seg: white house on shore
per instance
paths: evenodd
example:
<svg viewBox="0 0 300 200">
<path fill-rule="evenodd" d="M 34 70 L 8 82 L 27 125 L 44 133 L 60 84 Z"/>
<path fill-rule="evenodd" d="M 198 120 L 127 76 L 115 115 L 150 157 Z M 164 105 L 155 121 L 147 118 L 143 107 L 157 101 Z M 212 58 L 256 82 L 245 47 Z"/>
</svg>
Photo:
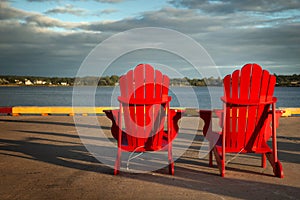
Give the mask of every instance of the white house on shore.
<svg viewBox="0 0 300 200">
<path fill-rule="evenodd" d="M 34 84 L 40 85 L 44 85 L 48 82 L 40 80 L 36 80 L 35 79 Z"/>
<path fill-rule="evenodd" d="M 23 82 L 17 79 L 15 79 L 15 83 L 19 85 L 22 85 L 23 83 Z"/>
<path fill-rule="evenodd" d="M 30 80 L 26 79 L 25 80 L 25 85 L 33 85 L 33 84 Z"/>
<path fill-rule="evenodd" d="M 64 86 L 68 86 L 69 84 L 66 82 L 61 82 L 60 85 Z"/>
</svg>

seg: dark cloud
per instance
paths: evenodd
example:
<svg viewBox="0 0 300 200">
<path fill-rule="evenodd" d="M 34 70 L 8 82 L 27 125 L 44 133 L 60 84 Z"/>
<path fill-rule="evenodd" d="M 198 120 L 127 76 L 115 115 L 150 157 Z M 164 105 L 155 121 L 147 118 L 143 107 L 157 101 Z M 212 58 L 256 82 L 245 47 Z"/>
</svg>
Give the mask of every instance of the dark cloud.
<svg viewBox="0 0 300 200">
<path fill-rule="evenodd" d="M 73 5 L 68 4 L 66 5 L 61 7 L 57 7 L 46 11 L 45 14 L 69 14 L 77 16 L 98 16 L 105 15 L 113 13 L 120 11 L 116 9 L 106 9 L 102 10 L 97 13 L 92 12 L 84 9 L 74 7 Z"/>
<path fill-rule="evenodd" d="M 0 43 L 0 49 L 1 53 L 0 58 L 1 62 L 0 67 L 0 74 L 26 75 L 59 76 L 74 76 L 81 63 L 85 57 L 93 48 L 97 44 L 104 39 L 105 34 L 101 34 L 86 30 L 80 30 L 76 27 L 81 23 L 75 23 L 65 22 L 37 13 L 27 12 L 1 4 Z M 57 28 L 61 28 L 61 31 L 56 31 Z"/>
<path fill-rule="evenodd" d="M 134 28 L 147 27 L 147 26 L 162 27 L 174 29 L 188 34 L 196 33 L 209 32 L 224 27 L 223 21 L 219 18 L 211 19 L 211 17 L 203 15 L 198 15 L 196 12 L 187 10 L 180 10 L 173 8 L 164 8 L 157 11 L 146 12 L 142 13 L 137 17 L 126 18 L 118 21 L 106 22 L 98 21 L 100 22 L 93 22 L 79 26 L 81 28 L 87 30 L 99 31 L 116 33 L 119 32 Z"/>
<path fill-rule="evenodd" d="M 94 1 L 102 3 L 119 3 L 125 1 L 123 0 L 91 0 L 90 1 Z M 29 2 L 39 2 L 52 1 L 59 2 L 62 0 L 26 0 Z M 74 1 L 89 1 L 89 0 L 71 0 Z"/>
<path fill-rule="evenodd" d="M 83 16 L 88 14 L 88 11 L 83 9 L 73 7 L 75 6 L 68 4 L 62 7 L 57 7 L 46 11 L 45 14 L 69 14 L 77 16 Z"/>
<path fill-rule="evenodd" d="M 267 66 L 291 66 L 299 69 L 297 73 L 300 73 L 300 68 L 298 55 L 300 55 L 300 50 L 299 46 L 300 38 L 298 34 L 300 28 L 300 24 L 296 25 L 283 25 L 279 27 L 265 28 L 252 28 L 235 30 L 231 29 L 211 33 L 201 37 L 197 40 L 204 45 L 215 61 L 219 65 L 236 65 L 238 66 L 246 62 L 257 62 Z"/>
<path fill-rule="evenodd" d="M 295 21 L 299 21 L 299 16 L 285 16 L 274 18 L 259 15 L 255 16 L 244 13 L 237 14 L 233 13 L 228 13 L 227 15 L 209 16 L 204 14 L 200 14 L 195 10 L 168 8 L 164 8 L 156 11 L 142 13 L 139 17 L 133 18 L 129 18 L 113 22 L 106 23 L 102 22 L 96 22 L 81 26 L 82 29 L 106 32 L 116 33 L 133 28 L 149 26 L 169 28 L 176 30 L 189 35 L 206 48 L 218 66 L 240 66 L 247 62 L 257 62 L 263 65 L 275 67 L 278 66 L 291 66 L 295 73 L 300 73 L 300 67 L 298 55 L 300 55 L 300 50 L 299 46 L 300 42 L 300 24 Z M 275 69 L 280 70 L 280 68 Z"/>
<path fill-rule="evenodd" d="M 116 21 L 102 21 L 79 23 L 61 21 L 43 14 L 26 11 L 14 8 L 2 2 L 0 16 L 0 74 L 34 75 L 59 76 L 74 76 L 82 61 L 95 46 L 111 35 L 134 28 L 143 27 L 160 27 L 173 29 L 188 35 L 197 41 L 206 49 L 218 66 L 224 66 L 228 71 L 228 66 L 241 66 L 247 62 L 257 62 L 267 67 L 274 67 L 275 72 L 280 74 L 281 66 L 286 67 L 285 71 L 289 73 L 300 73 L 299 57 L 300 53 L 300 13 L 276 16 L 263 14 L 252 15 L 247 12 L 229 12 L 225 15 L 221 14 L 209 15 L 196 9 L 168 7 L 158 10 L 141 13 L 136 17 L 130 17 Z M 176 4 L 186 2 L 186 7 L 200 1 L 178 1 Z M 246 5 L 236 10 L 250 9 L 250 4 L 255 5 L 248 2 L 248 9 Z M 279 10 L 288 9 L 283 2 Z M 232 4 L 239 5 L 234 1 L 226 1 Z M 69 6 L 70 11 L 77 9 Z M 205 6 L 208 1 L 201 1 Z M 54 13 L 54 9 L 47 11 Z M 69 8 L 66 6 L 61 8 Z"/>
<path fill-rule="evenodd" d="M 1 19 L 5 25 L 4 21 L 11 21 L 13 20 L 18 22 L 22 24 L 33 25 L 33 24 L 37 26 L 44 27 L 59 27 L 63 28 L 70 29 L 74 28 L 81 24 L 81 23 L 64 22 L 54 18 L 52 18 L 42 14 L 33 12 L 28 12 L 18 9 L 11 7 L 7 4 L 3 3 L 0 3 L 1 8 L 0 17 L 0 21 Z"/>
<path fill-rule="evenodd" d="M 8 3 L 4 1 L 2 2 L 0 2 L 0 10 L 1 8 L 0 16 L 0 20 L 11 19 L 17 19 L 21 18 L 25 16 L 31 15 L 31 13 L 21 10 L 10 7 Z"/>
<path fill-rule="evenodd" d="M 103 40 L 99 34 L 95 34 L 82 32 L 75 33 L 57 32 L 38 27 L 33 24 L 31 25 L 20 24 L 16 22 L 5 23 L 7 24 L 0 23 L 0 33 L 1 37 L 0 42 L 0 49 L 1 53 L 0 58 L 1 62 L 0 67 L 0 74 L 7 73 L 11 74 L 24 75 L 63 76 L 74 76 L 84 58 L 98 42 Z"/>
<path fill-rule="evenodd" d="M 172 0 L 168 3 L 170 3 L 178 7 L 184 7 L 192 9 L 199 9 L 206 12 L 217 13 L 229 13 L 249 11 L 260 12 L 278 12 L 293 9 L 300 9 L 300 0 L 275 0 L 277 1 L 271 0 L 242 0 L 244 1 L 236 0 L 180 0 Z"/>
</svg>

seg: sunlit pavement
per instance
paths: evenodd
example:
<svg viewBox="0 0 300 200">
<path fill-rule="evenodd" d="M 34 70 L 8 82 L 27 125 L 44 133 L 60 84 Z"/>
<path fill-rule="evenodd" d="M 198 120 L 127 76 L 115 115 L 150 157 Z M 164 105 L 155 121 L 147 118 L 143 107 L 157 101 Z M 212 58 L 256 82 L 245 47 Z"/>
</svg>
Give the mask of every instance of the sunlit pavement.
<svg viewBox="0 0 300 200">
<path fill-rule="evenodd" d="M 75 127 L 73 117 L 69 116 L 0 116 L 0 199 L 298 199 L 300 195 L 300 117 L 281 118 L 279 127 L 277 131 L 278 139 L 278 154 L 284 170 L 284 178 L 280 179 L 273 176 L 272 168 L 268 162 L 266 169 L 260 168 L 260 156 L 252 155 L 239 155 L 228 164 L 225 178 L 221 178 L 215 163 L 213 168 L 208 167 L 208 157 L 199 159 L 199 150 L 202 144 L 202 133 L 203 123 L 201 120 L 198 128 L 191 128 L 193 123 L 199 119 L 195 117 L 185 117 L 188 123 L 182 123 L 180 134 L 195 134 L 195 139 L 188 150 L 175 161 L 175 176 L 168 175 L 168 168 L 160 169 L 154 172 L 140 173 L 134 173 L 124 170 L 117 176 L 113 176 L 113 169 L 101 163 L 90 154 L 82 143 Z M 110 138 L 110 121 L 104 116 L 98 116 L 99 122 L 105 134 Z M 97 125 L 76 124 L 89 130 L 96 129 Z M 229 155 L 229 159 L 235 155 Z M 182 141 L 178 141 L 179 146 Z"/>
</svg>

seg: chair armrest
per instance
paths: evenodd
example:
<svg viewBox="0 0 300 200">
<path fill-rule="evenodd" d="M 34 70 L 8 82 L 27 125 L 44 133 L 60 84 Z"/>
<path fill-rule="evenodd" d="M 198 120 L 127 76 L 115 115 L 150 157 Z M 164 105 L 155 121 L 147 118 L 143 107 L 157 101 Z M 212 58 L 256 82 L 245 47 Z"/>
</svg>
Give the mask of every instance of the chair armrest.
<svg viewBox="0 0 300 200">
<path fill-rule="evenodd" d="M 170 113 L 172 122 L 171 125 L 171 135 L 172 133 L 171 139 L 175 138 L 177 133 L 178 133 L 179 128 L 178 123 L 179 119 L 183 116 L 183 114 L 185 111 L 185 109 L 181 108 L 170 108 Z"/>
<path fill-rule="evenodd" d="M 231 99 L 226 99 L 225 97 L 221 97 L 221 101 L 222 101 L 227 104 L 235 105 L 240 106 L 252 106 L 266 104 L 270 104 L 275 103 L 277 102 L 277 98 L 276 97 L 272 97 L 272 99 L 267 101 L 263 100 L 242 100 L 240 99 L 232 101 Z"/>
<path fill-rule="evenodd" d="M 265 137 L 266 142 L 272 135 L 272 125 L 271 127 L 272 119 L 272 113 L 273 115 L 272 111 L 269 111 L 267 121 L 268 126 L 266 126 Z M 275 113 L 276 127 L 274 128 L 278 128 L 279 124 L 279 119 L 285 111 L 283 110 L 276 110 Z"/>
<path fill-rule="evenodd" d="M 178 123 L 179 119 L 183 116 L 183 114 L 185 111 L 185 109 L 179 108 L 170 108 L 170 113 L 172 122 L 171 125 L 171 139 L 175 138 L 179 129 Z M 114 138 L 118 140 L 119 127 L 118 122 L 120 109 L 114 109 L 112 110 L 104 110 L 104 112 L 109 119 L 111 120 L 112 124 L 111 128 L 111 132 Z"/>
<path fill-rule="evenodd" d="M 144 105 L 160 104 L 164 104 L 170 102 L 172 98 L 171 96 L 166 96 L 162 98 L 154 99 L 136 99 L 134 98 L 130 99 L 120 96 L 119 95 L 118 100 L 119 102 L 124 104 L 128 104 L 129 106 L 129 104 Z"/>
<path fill-rule="evenodd" d="M 200 110 L 199 112 L 200 118 L 204 120 L 203 135 L 206 136 L 207 132 L 212 130 L 211 122 L 212 118 L 212 111 L 210 110 Z"/>
<path fill-rule="evenodd" d="M 213 111 L 209 110 L 201 110 L 199 111 L 200 117 L 204 120 L 203 133 L 203 134 L 208 141 L 209 141 L 210 145 L 212 145 L 216 144 L 219 140 L 222 133 L 223 132 L 216 132 L 212 130 L 212 115 Z M 222 117 L 222 112 L 220 112 L 224 110 L 214 110 L 214 113 L 215 111 L 218 117 L 219 113 Z"/>
<path fill-rule="evenodd" d="M 111 120 L 112 124 L 111 128 L 111 132 L 113 136 L 116 140 L 118 140 L 118 136 L 119 128 L 118 123 L 119 115 L 119 111 L 121 110 L 117 109 L 112 109 L 114 110 L 103 110 L 107 117 Z"/>
</svg>

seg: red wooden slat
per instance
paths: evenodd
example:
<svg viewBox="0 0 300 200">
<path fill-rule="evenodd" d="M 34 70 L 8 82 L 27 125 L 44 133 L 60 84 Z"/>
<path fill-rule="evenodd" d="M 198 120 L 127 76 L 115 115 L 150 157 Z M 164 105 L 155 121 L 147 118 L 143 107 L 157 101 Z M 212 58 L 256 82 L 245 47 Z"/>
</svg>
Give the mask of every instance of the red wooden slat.
<svg viewBox="0 0 300 200">
<path fill-rule="evenodd" d="M 270 75 L 269 82 L 269 86 L 268 88 L 266 101 L 271 101 L 273 97 L 274 89 L 276 82 L 276 77 L 274 75 Z"/>
<path fill-rule="evenodd" d="M 154 141 L 157 145 L 161 146 L 162 144 L 162 140 L 163 138 L 161 134 L 163 134 L 164 123 L 166 118 L 166 104 L 161 104 L 159 105 L 154 105 L 154 129 L 159 132 L 158 135 L 155 136 Z M 169 97 L 168 96 L 169 84 L 170 80 L 169 79 L 166 75 L 162 75 L 160 71 L 156 71 L 155 76 L 156 81 L 155 86 L 155 97 L 160 99 L 164 100 Z"/>
<path fill-rule="evenodd" d="M 167 97 L 168 95 L 169 86 L 170 80 L 168 76 L 164 75 L 163 75 L 162 90 L 162 97 L 163 99 Z"/>
<path fill-rule="evenodd" d="M 240 81 L 239 85 L 240 85 L 239 93 L 240 91 L 239 98 L 241 100 L 248 100 L 249 98 L 250 87 L 250 83 L 252 68 L 252 64 L 248 64 L 244 66 L 241 71 Z"/>
<path fill-rule="evenodd" d="M 129 135 L 130 134 L 125 135 L 127 136 L 128 143 L 132 145 L 135 145 L 135 139 L 131 136 L 135 136 L 136 132 L 135 119 L 135 109 L 131 106 L 127 104 L 123 104 L 124 113 L 125 131 L 131 134 Z M 130 70 L 126 75 L 126 81 L 125 86 L 127 89 L 127 93 L 124 95 L 127 97 L 128 101 L 135 96 L 134 91 L 134 78 L 133 74 L 134 74 L 133 70 Z"/>
<path fill-rule="evenodd" d="M 256 126 L 257 131 L 256 134 L 258 134 L 256 141 L 252 141 L 253 145 L 252 147 L 252 151 L 254 151 L 259 150 L 259 149 L 264 141 L 264 134 L 266 126 L 266 122 L 267 114 L 269 110 L 269 105 L 258 105 L 257 107 Z M 262 72 L 262 77 L 260 81 L 260 97 L 259 97 L 261 102 L 265 102 L 267 99 L 267 93 L 269 85 L 270 75 L 268 71 L 264 70 Z"/>
<path fill-rule="evenodd" d="M 256 142 L 254 142 L 259 136 L 257 129 L 258 113 L 258 106 L 249 106 L 247 116 L 246 114 L 247 124 L 246 134 L 247 136 L 245 142 L 245 146 L 250 145 L 252 149 L 257 147 L 256 146 Z M 254 64 L 250 67 L 252 67 L 250 83 L 251 85 L 248 87 L 250 88 L 249 95 L 249 100 L 250 102 L 259 100 L 259 94 L 262 76 L 262 70 L 260 66 L 255 64 Z"/>
<path fill-rule="evenodd" d="M 136 123 L 137 139 L 136 139 L 138 144 L 136 145 L 140 146 L 143 146 L 144 140 L 144 138 L 148 137 L 145 132 L 145 105 L 135 105 L 136 117 Z M 145 97 L 145 65 L 143 64 L 139 64 L 134 70 L 135 90 L 135 95 L 136 99 L 144 99 Z"/>
<path fill-rule="evenodd" d="M 231 99 L 231 75 L 227 75 L 223 80 L 224 94 L 225 99 Z"/>
<path fill-rule="evenodd" d="M 265 133 L 267 126 L 270 126 L 270 121 L 268 121 L 268 119 L 269 105 L 259 105 L 258 108 L 258 115 L 257 119 L 256 128 L 258 129 L 256 133 L 254 133 L 258 135 L 256 139 L 255 137 L 256 140 L 253 141 L 253 144 L 252 151 L 256 151 L 260 149 L 262 146 L 266 146 L 267 145 L 265 142 Z"/>
<path fill-rule="evenodd" d="M 269 134 L 265 132 L 268 131 L 270 125 L 270 121 L 268 121 L 268 118 L 270 107 L 269 105 L 264 105 L 266 106 L 261 106 L 261 117 L 265 118 L 265 120 L 261 131 L 260 136 L 257 141 L 257 146 L 267 145 L 266 144 L 266 138 L 264 137 L 270 137 L 267 135 Z M 276 78 L 275 76 L 268 73 L 266 73 L 266 77 L 268 74 L 268 78 L 266 78 L 268 81 L 268 87 L 266 93 L 266 101 L 268 101 L 272 100 L 275 86 L 276 82 Z"/>
<path fill-rule="evenodd" d="M 162 87 L 162 93 L 161 97 L 163 100 L 167 98 L 168 98 L 168 93 L 170 80 L 168 76 L 164 75 L 163 74 Z M 171 113 L 166 113 L 166 109 L 168 109 L 169 105 L 169 103 L 161 105 L 160 111 L 159 113 L 160 119 L 163 119 L 160 122 L 160 126 L 159 128 L 164 126 L 164 122 L 170 114 Z M 170 121 L 167 121 L 167 123 L 171 123 Z M 160 139 L 160 144 L 162 141 L 160 137 Z M 170 127 L 169 124 L 166 125 L 169 127 Z"/>
<path fill-rule="evenodd" d="M 119 80 L 120 90 L 120 95 L 124 97 L 127 97 L 127 76 L 123 75 L 122 75 Z"/>
<path fill-rule="evenodd" d="M 264 102 L 264 100 L 265 102 L 267 98 L 266 97 L 269 84 L 269 72 L 265 70 L 263 70 L 263 73 L 261 82 L 260 97 L 260 101 Z"/>
<path fill-rule="evenodd" d="M 161 104 L 155 104 L 157 105 L 153 105 L 154 109 L 153 116 L 154 121 L 153 122 L 153 133 L 160 129 L 161 125 L 161 122 L 162 124 L 164 120 L 163 115 L 163 110 L 161 110 Z M 155 89 L 154 98 L 157 99 L 161 99 L 162 97 L 162 90 L 163 76 L 161 72 L 157 70 L 155 70 L 155 86 L 154 84 Z M 158 137 L 153 137 L 153 143 L 157 145 L 160 145 L 162 140 L 161 136 L 156 136 Z M 160 119 L 162 120 L 159 120 Z"/>
<path fill-rule="evenodd" d="M 145 95 L 146 101 L 153 101 L 154 97 L 154 81 L 155 83 L 154 74 L 154 69 L 149 65 L 145 65 Z M 148 129 L 149 125 L 151 129 L 152 128 L 153 122 L 153 109 L 150 110 L 150 108 L 153 106 L 147 106 L 145 112 L 145 125 Z M 150 132 L 150 130 L 145 131 L 148 132 Z"/>
<path fill-rule="evenodd" d="M 125 132 L 132 132 L 133 129 L 131 121 L 130 108 L 128 104 L 127 104 L 129 100 L 130 97 L 129 97 L 133 90 L 133 87 L 127 87 L 128 83 L 133 80 L 133 71 L 131 70 L 125 75 L 121 76 L 119 81 L 120 83 L 120 93 L 122 97 L 125 97 L 126 101 L 124 105 L 123 103 L 123 112 L 125 117 L 124 118 L 125 128 Z M 133 143 L 131 135 L 127 135 L 128 146 L 129 145 L 133 145 Z M 121 124 L 119 126 L 122 130 L 122 124 Z M 119 121 L 118 119 L 117 122 Z M 121 110 L 120 112 L 122 112 Z"/>
<path fill-rule="evenodd" d="M 155 84 L 155 72 L 153 68 L 149 65 L 147 65 L 146 76 L 145 85 L 146 83 L 146 95 L 145 95 L 147 100 L 151 100 L 155 99 L 155 88 L 154 90 Z M 156 116 L 155 117 L 156 110 L 155 105 L 153 105 L 146 109 L 146 125 L 147 129 L 146 131 L 150 133 L 149 136 L 155 135 L 155 133 L 156 129 L 154 128 Z M 150 139 L 152 143 L 154 142 L 153 139 L 155 137 L 151 137 L 151 139 Z M 155 143 L 154 145 L 156 145 Z"/>
<path fill-rule="evenodd" d="M 150 65 L 146 65 L 145 76 L 145 83 L 146 87 L 145 91 L 146 93 L 145 95 L 146 99 L 152 99 L 150 100 L 154 99 L 154 89 L 155 77 L 154 70 Z"/>
<path fill-rule="evenodd" d="M 131 98 L 135 98 L 135 92 L 134 94 L 135 89 L 135 85 L 131 83 L 134 83 L 134 72 L 131 70 L 127 73 L 126 78 L 126 82 L 125 86 L 127 87 L 127 91 L 126 96 L 129 101 L 130 101 Z M 124 106 L 125 111 L 127 111 L 130 113 L 126 113 L 127 119 L 128 120 L 130 125 L 129 127 L 131 132 L 133 132 L 135 131 L 135 127 L 133 125 L 132 121 L 135 121 L 135 109 L 128 105 L 124 105 L 128 108 L 126 109 Z"/>
<path fill-rule="evenodd" d="M 229 148 L 233 148 L 234 145 L 235 147 L 238 145 L 236 141 L 237 139 L 237 129 L 236 131 L 237 123 L 237 118 L 238 110 L 236 106 L 230 106 L 231 110 L 227 110 L 227 117 L 230 119 L 227 121 L 226 128 L 227 126 L 226 139 L 226 146 Z M 239 92 L 240 74 L 240 70 L 235 70 L 232 75 L 231 86 L 231 100 L 233 101 L 237 101 L 239 98 Z"/>
<path fill-rule="evenodd" d="M 247 116 L 248 112 L 248 107 L 242 106 L 244 107 L 239 107 L 238 120 L 238 129 L 237 144 L 238 142 L 237 149 L 239 150 L 243 148 L 251 133 L 247 132 L 248 126 L 248 120 Z M 252 68 L 252 64 L 248 64 L 243 67 L 241 71 L 240 82 L 240 89 L 239 100 L 244 100 L 249 101 L 250 85 Z"/>
<path fill-rule="evenodd" d="M 224 89 L 224 93 L 225 101 L 231 100 L 232 94 L 232 87 L 231 82 L 232 84 L 232 79 L 231 75 L 227 75 L 223 80 Z M 231 130 L 230 126 L 231 122 L 230 123 L 231 119 L 230 117 L 226 117 L 224 122 L 220 124 L 223 126 L 221 127 L 226 127 L 223 132 L 224 135 L 225 133 L 227 137 L 227 132 L 229 135 Z M 231 110 L 229 106 L 227 104 L 225 113 L 230 115 Z M 223 117 L 219 115 L 221 122 Z M 228 145 L 225 146 L 230 146 L 230 141 Z"/>
<path fill-rule="evenodd" d="M 240 70 L 237 70 L 233 72 L 232 76 L 231 91 L 231 99 L 232 101 L 237 100 L 238 100 L 239 94 L 239 90 L 240 74 Z"/>
<path fill-rule="evenodd" d="M 131 70 L 127 73 L 126 77 L 126 81 L 127 81 L 125 85 L 126 88 L 127 86 L 127 93 L 125 94 L 128 99 L 133 98 L 134 98 L 135 93 L 134 95 L 135 86 L 134 79 L 133 70 Z"/>
<path fill-rule="evenodd" d="M 144 99 L 145 97 L 145 65 L 143 64 L 139 64 L 134 70 L 135 89 L 135 98 L 140 99 Z"/>
<path fill-rule="evenodd" d="M 155 73 L 155 98 L 159 98 L 157 99 L 161 98 L 162 92 L 162 84 L 163 76 L 161 72 L 156 70 Z"/>
<path fill-rule="evenodd" d="M 262 69 L 259 65 L 255 64 L 253 64 L 253 66 L 251 82 L 250 96 L 249 99 L 254 101 L 259 100 L 260 94 L 261 83 L 262 77 Z"/>
<path fill-rule="evenodd" d="M 266 101 L 269 101 L 273 99 L 273 95 L 275 87 L 276 81 L 276 77 L 274 75 L 270 75 L 269 78 L 269 85 L 266 96 Z M 269 138 L 271 134 L 271 133 L 266 132 L 268 133 L 264 134 L 263 135 L 262 133 L 263 137 L 261 137 L 259 142 L 265 144 L 266 142 Z M 264 125 L 264 130 L 269 128 L 269 122 L 266 122 Z M 270 107 L 269 106 L 266 112 L 268 112 L 270 109 Z M 268 114 L 266 113 L 265 115 L 267 116 Z M 276 151 L 277 151 L 276 147 L 275 150 Z M 275 123 L 278 124 L 278 123 L 279 122 Z M 276 115 L 275 118 L 277 117 Z M 274 107 L 273 109 L 275 109 Z"/>
</svg>

